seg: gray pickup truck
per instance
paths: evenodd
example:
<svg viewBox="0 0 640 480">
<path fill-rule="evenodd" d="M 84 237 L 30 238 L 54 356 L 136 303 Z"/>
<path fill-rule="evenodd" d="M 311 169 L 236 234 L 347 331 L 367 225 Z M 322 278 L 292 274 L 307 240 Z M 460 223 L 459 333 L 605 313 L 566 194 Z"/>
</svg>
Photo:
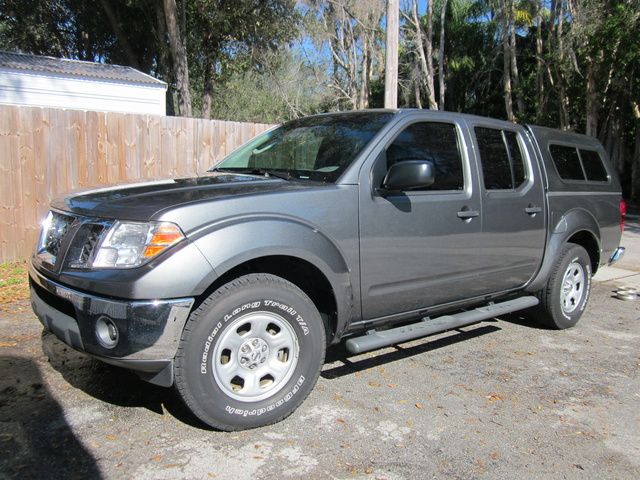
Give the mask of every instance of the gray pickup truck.
<svg viewBox="0 0 640 480">
<path fill-rule="evenodd" d="M 619 245 L 624 222 L 624 208 L 619 181 L 598 141 L 582 135 L 460 114 L 419 110 L 372 110 L 312 116 L 285 123 L 251 140 L 201 176 L 88 191 L 53 201 L 30 266 L 32 308 L 45 327 L 70 346 L 104 361 L 136 371 L 145 380 L 164 386 L 174 385 L 187 406 L 199 419 L 220 430 L 238 430 L 270 424 L 289 416 L 313 389 L 323 364 L 326 348 L 343 340 L 352 354 L 395 344 L 524 309 L 549 328 L 567 328 L 577 323 L 587 304 L 593 275 L 600 266 L 616 261 L 625 251 Z"/>
</svg>

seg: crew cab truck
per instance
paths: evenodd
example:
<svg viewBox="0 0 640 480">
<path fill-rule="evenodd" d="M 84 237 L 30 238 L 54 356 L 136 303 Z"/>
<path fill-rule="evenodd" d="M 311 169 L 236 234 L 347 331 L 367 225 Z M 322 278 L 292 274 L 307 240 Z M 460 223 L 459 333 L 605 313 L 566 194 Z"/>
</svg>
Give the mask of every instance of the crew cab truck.
<svg viewBox="0 0 640 480">
<path fill-rule="evenodd" d="M 624 207 L 620 184 L 599 141 L 582 135 L 460 114 L 419 110 L 371 110 L 311 116 L 282 124 L 248 142 L 201 176 L 87 191 L 53 201 L 30 265 L 32 308 L 45 327 L 70 346 L 108 363 L 128 367 L 153 384 L 175 387 L 190 410 L 205 423 L 222 430 L 238 430 L 270 424 L 289 416 L 313 389 L 323 364 L 326 347 L 344 340 L 349 351 L 360 353 L 524 309 L 548 327 L 560 329 L 575 326 L 587 305 L 593 273 L 602 266 L 620 259 Z"/>
</svg>

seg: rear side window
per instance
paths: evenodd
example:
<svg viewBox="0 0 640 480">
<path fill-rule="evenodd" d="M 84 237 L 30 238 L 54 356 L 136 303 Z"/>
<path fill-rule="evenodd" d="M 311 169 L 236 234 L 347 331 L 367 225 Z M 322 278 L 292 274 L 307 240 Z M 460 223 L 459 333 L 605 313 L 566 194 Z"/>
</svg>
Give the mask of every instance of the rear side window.
<svg viewBox="0 0 640 480">
<path fill-rule="evenodd" d="M 561 179 L 566 180 L 585 181 L 604 182 L 608 181 L 608 175 L 601 158 L 597 151 L 562 145 L 553 144 L 548 147 L 559 175 Z"/>
<path fill-rule="evenodd" d="M 480 127 L 475 127 L 474 130 L 478 144 L 485 186 L 486 190 L 495 190 L 516 189 L 525 182 L 525 176 L 524 159 L 517 138 L 517 133 L 512 131 Z"/>
<path fill-rule="evenodd" d="M 578 151 L 584 168 L 587 180 L 592 181 L 608 181 L 608 175 L 598 152 L 591 150 L 578 149 Z"/>
</svg>

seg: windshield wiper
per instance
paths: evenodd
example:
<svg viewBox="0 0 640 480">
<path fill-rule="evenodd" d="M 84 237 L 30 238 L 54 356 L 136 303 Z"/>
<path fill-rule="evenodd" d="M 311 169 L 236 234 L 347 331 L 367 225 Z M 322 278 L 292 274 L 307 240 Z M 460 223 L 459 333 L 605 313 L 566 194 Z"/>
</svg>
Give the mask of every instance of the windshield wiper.
<svg viewBox="0 0 640 480">
<path fill-rule="evenodd" d="M 274 177 L 279 178 L 285 180 L 290 180 L 293 178 L 290 172 L 280 172 L 275 170 L 259 167 L 221 167 L 214 170 L 221 172 L 240 173 L 264 176 L 265 178 Z"/>
</svg>

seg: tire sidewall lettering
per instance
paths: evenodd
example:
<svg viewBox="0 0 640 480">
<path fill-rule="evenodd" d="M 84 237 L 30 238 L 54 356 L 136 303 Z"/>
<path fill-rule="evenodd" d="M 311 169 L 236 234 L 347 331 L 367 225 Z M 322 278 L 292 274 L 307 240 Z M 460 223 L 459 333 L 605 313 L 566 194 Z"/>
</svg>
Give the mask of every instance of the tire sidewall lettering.
<svg viewBox="0 0 640 480">
<path fill-rule="evenodd" d="M 280 277 L 269 274 L 254 273 L 239 277 L 222 286 L 214 292 L 192 313 L 184 332 L 176 359 L 175 380 L 178 391 L 189 408 L 197 417 L 215 428 L 229 431 L 268 425 L 287 417 L 303 402 L 315 385 L 323 364 L 326 348 L 326 339 L 324 322 L 312 300 L 295 285 Z M 247 354 L 245 347 L 254 344 L 254 339 L 268 343 L 273 340 L 267 337 L 277 328 L 285 329 L 288 346 L 286 350 L 267 353 L 269 362 L 282 355 L 295 361 L 272 391 L 248 391 L 245 396 L 236 395 L 230 391 L 236 377 L 220 379 L 218 369 L 232 357 L 242 364 L 240 352 Z M 242 375 L 239 365 L 233 365 L 229 371 L 237 376 Z M 267 362 L 264 372 L 268 376 L 272 365 Z M 245 322 L 258 321 L 256 330 Z M 260 379 L 263 370 L 255 370 Z M 237 338 L 228 343 L 228 338 Z M 274 342 L 276 349 L 280 342 Z M 234 336 L 236 332 L 242 337 Z"/>
<path fill-rule="evenodd" d="M 211 356 L 217 338 L 225 331 L 225 327 L 244 315 L 263 311 L 275 314 L 286 320 L 297 333 L 300 343 L 310 334 L 309 326 L 303 315 L 299 313 L 297 309 L 284 302 L 271 299 L 263 299 L 244 303 L 240 306 L 234 307 L 227 313 L 223 315 L 221 320 L 215 323 L 201 345 L 199 372 L 205 382 L 211 382 L 215 387 L 215 382 L 211 368 Z M 243 404 L 234 402 L 226 405 L 224 409 L 229 415 L 245 417 L 257 417 L 272 412 L 287 403 L 294 399 L 306 380 L 306 374 L 299 370 L 293 381 L 288 390 L 284 390 L 275 395 L 268 406 L 255 407 L 243 408 Z M 229 401 L 223 393 L 224 398 Z"/>
<path fill-rule="evenodd" d="M 269 413 L 293 399 L 295 394 L 298 392 L 305 381 L 304 375 L 301 375 L 292 389 L 280 399 L 276 402 L 268 406 L 257 409 L 246 409 L 238 408 L 228 405 L 225 407 L 225 411 L 232 415 L 236 415 L 245 417 L 252 416 L 259 416 L 265 413 Z"/>
</svg>

